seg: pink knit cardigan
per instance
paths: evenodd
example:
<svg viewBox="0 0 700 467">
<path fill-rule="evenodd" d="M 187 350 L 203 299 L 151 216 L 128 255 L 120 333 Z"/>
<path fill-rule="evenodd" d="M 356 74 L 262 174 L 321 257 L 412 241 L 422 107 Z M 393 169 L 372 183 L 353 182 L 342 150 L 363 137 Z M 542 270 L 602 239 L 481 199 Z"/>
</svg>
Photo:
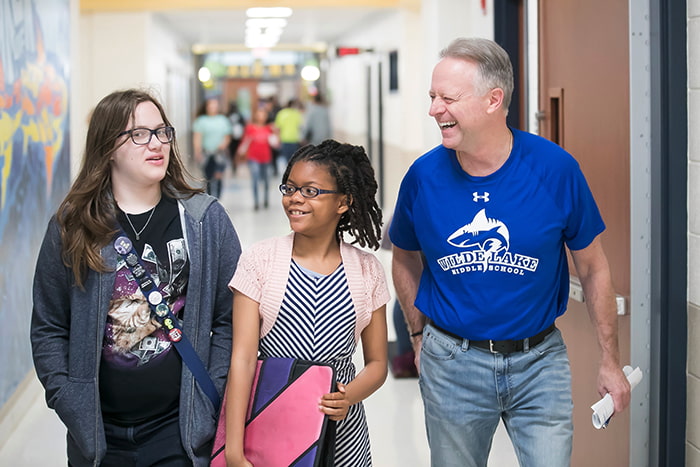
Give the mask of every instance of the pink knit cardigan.
<svg viewBox="0 0 700 467">
<path fill-rule="evenodd" d="M 267 239 L 256 243 L 241 254 L 235 274 L 229 284 L 229 288 L 237 290 L 260 304 L 260 312 L 262 323 L 260 334 L 261 339 L 267 334 L 275 323 L 287 285 L 291 259 L 294 233 L 285 236 Z M 372 312 L 384 305 L 390 300 L 385 274 L 381 264 L 373 254 L 361 250 L 345 242 L 341 242 L 340 251 L 352 300 L 356 310 L 355 342 L 359 342 L 362 330 L 369 324 Z"/>
</svg>

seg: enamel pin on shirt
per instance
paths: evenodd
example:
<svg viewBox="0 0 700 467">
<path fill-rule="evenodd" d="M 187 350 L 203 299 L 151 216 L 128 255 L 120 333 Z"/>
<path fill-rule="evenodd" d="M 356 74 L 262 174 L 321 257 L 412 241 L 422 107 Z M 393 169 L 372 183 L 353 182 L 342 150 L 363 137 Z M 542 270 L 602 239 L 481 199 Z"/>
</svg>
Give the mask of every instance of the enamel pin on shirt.
<svg viewBox="0 0 700 467">
<path fill-rule="evenodd" d="M 126 236 L 119 236 L 114 243 L 114 248 L 125 260 L 146 299 L 151 306 L 151 310 L 166 329 L 169 339 L 173 342 L 179 342 L 182 338 L 182 332 L 177 324 L 177 319 L 172 313 L 162 294 L 156 287 L 148 272 L 140 262 L 130 239 Z"/>
</svg>

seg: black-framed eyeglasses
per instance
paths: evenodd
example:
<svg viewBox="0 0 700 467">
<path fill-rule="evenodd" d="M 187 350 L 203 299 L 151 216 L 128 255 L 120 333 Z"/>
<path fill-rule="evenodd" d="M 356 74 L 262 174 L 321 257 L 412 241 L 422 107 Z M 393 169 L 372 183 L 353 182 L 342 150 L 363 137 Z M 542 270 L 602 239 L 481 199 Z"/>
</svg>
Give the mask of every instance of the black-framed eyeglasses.
<svg viewBox="0 0 700 467">
<path fill-rule="evenodd" d="M 169 125 L 152 130 L 148 128 L 141 128 L 141 127 L 121 132 L 118 136 L 120 137 L 127 134 L 129 134 L 134 144 L 141 145 L 149 144 L 154 134 L 162 144 L 170 143 L 173 141 L 175 134 L 175 129 Z"/>
<path fill-rule="evenodd" d="M 291 196 L 298 191 L 299 191 L 304 198 L 314 198 L 321 194 L 336 194 L 341 192 L 332 190 L 326 190 L 322 189 L 312 186 L 306 186 L 298 187 L 293 185 L 287 184 L 279 184 L 279 189 L 283 196 Z"/>
</svg>

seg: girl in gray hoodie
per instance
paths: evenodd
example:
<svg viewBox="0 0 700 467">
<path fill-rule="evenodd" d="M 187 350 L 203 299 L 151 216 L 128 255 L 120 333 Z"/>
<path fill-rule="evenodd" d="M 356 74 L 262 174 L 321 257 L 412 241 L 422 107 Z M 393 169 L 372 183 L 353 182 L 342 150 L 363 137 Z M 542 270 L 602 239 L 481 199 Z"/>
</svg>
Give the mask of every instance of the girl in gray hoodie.
<svg viewBox="0 0 700 467">
<path fill-rule="evenodd" d="M 242 247 L 225 208 L 214 198 L 187 184 L 187 173 L 177 148 L 174 131 L 160 103 L 146 92 L 134 89 L 114 92 L 101 100 L 91 115 L 81 169 L 71 189 L 50 222 L 38 257 L 34 282 L 31 339 L 35 370 L 45 389 L 47 402 L 67 427 L 67 456 L 71 466 L 110 465 L 208 465 L 218 408 L 200 387 L 175 347 L 176 341 L 156 318 L 139 286 L 141 274 L 134 272 L 115 249 L 115 238 L 125 235 L 163 298 L 207 371 L 219 396 L 223 395 L 231 349 L 231 316 L 232 294 L 227 285 L 234 272 Z"/>
</svg>

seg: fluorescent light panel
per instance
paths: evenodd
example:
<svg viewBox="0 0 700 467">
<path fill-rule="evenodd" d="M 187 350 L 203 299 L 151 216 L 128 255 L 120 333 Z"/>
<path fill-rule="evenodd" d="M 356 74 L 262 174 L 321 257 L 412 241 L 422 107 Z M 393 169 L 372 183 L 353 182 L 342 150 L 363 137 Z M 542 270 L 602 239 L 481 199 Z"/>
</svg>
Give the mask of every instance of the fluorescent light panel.
<svg viewBox="0 0 700 467">
<path fill-rule="evenodd" d="M 284 28 L 287 24 L 287 20 L 283 18 L 250 18 L 245 21 L 246 27 L 253 28 Z"/>
<path fill-rule="evenodd" d="M 264 7 L 254 7 L 246 9 L 246 15 L 250 18 L 284 18 L 288 17 L 292 15 L 292 9 L 287 7 L 272 7 L 268 8 Z"/>
</svg>

